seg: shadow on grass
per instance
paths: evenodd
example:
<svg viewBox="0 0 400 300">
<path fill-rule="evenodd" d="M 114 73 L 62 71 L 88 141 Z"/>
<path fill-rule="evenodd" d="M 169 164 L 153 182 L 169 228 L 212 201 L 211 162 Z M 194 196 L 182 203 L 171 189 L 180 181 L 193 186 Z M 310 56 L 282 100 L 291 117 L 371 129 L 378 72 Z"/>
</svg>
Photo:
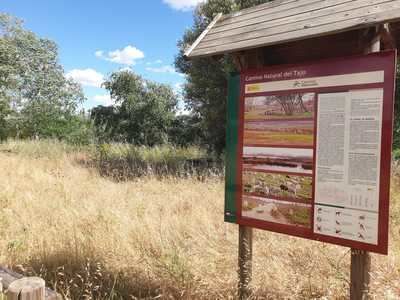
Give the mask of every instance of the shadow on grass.
<svg viewBox="0 0 400 300">
<path fill-rule="evenodd" d="M 171 177 L 186 178 L 196 178 L 199 180 L 204 180 L 211 177 L 221 177 L 224 173 L 224 167 L 223 162 L 209 159 L 190 159 L 179 161 L 171 161 L 149 162 L 141 160 L 136 160 L 121 158 L 93 159 L 83 159 L 77 158 L 75 161 L 81 166 L 97 170 L 102 177 L 109 178 L 116 181 L 125 181 L 148 176 L 159 178 Z"/>
<path fill-rule="evenodd" d="M 147 273 L 133 270 L 121 271 L 107 269 L 100 259 L 93 257 L 89 258 L 79 257 L 77 258 L 68 251 L 54 253 L 26 262 L 23 269 L 19 267 L 14 268 L 17 272 L 24 273 L 25 276 L 39 276 L 46 280 L 46 285 L 57 292 L 65 299 L 146 299 L 165 298 L 180 299 L 182 296 L 177 287 L 172 284 L 158 282 L 156 278 L 152 278 Z"/>
</svg>

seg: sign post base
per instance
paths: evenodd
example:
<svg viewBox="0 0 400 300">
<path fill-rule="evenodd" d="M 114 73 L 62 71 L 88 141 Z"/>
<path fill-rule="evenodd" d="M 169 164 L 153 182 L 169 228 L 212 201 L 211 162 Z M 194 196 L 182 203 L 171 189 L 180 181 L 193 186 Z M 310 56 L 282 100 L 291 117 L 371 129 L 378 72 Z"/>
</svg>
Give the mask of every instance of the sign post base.
<svg viewBox="0 0 400 300">
<path fill-rule="evenodd" d="M 238 259 L 239 267 L 239 281 L 238 285 L 239 299 L 242 300 L 248 299 L 250 297 L 251 293 L 249 286 L 252 278 L 252 260 L 253 238 L 253 229 L 245 226 L 239 225 L 239 261 Z"/>
<path fill-rule="evenodd" d="M 351 276 L 350 299 L 353 300 L 360 300 L 367 299 L 368 297 L 370 279 L 371 257 L 369 252 L 355 249 L 351 249 Z"/>
</svg>

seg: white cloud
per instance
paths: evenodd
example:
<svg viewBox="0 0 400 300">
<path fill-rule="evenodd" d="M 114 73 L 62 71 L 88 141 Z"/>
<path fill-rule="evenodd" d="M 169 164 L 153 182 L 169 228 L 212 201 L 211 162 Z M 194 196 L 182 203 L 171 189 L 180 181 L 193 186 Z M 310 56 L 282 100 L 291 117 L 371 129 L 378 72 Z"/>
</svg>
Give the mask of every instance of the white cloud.
<svg viewBox="0 0 400 300">
<path fill-rule="evenodd" d="M 104 75 L 98 72 L 93 69 L 88 68 L 86 69 L 74 69 L 70 71 L 66 74 L 67 78 L 71 78 L 77 82 L 84 86 L 98 87 L 99 88 L 104 81 Z"/>
<path fill-rule="evenodd" d="M 143 52 L 137 48 L 131 45 L 129 45 L 122 49 L 117 49 L 113 51 L 109 51 L 109 52 L 105 54 L 103 50 L 99 50 L 95 52 L 95 56 L 102 59 L 116 63 L 126 65 L 135 65 L 136 61 L 136 60 L 143 59 L 145 56 Z"/>
<path fill-rule="evenodd" d="M 95 56 L 101 58 L 103 56 L 104 52 L 100 50 L 99 50 L 95 52 Z"/>
<path fill-rule="evenodd" d="M 175 69 L 172 66 L 168 65 L 163 65 L 165 66 L 157 67 L 147 67 L 146 70 L 151 72 L 158 73 L 168 73 L 172 74 L 176 73 Z"/>
<path fill-rule="evenodd" d="M 176 72 L 175 68 L 170 65 L 163 65 L 165 66 L 155 67 L 147 67 L 146 70 L 150 72 L 157 73 L 175 74 L 179 76 L 184 77 L 185 75 L 181 73 Z"/>
<path fill-rule="evenodd" d="M 109 106 L 114 104 L 114 102 L 109 94 L 106 94 L 102 95 L 95 95 L 92 100 L 102 105 Z"/>
<path fill-rule="evenodd" d="M 163 2 L 167 4 L 174 9 L 184 11 L 190 10 L 194 8 L 195 6 L 201 2 L 205 1 L 203 0 L 163 0 Z"/>
<path fill-rule="evenodd" d="M 160 59 L 157 60 L 145 63 L 147 64 L 145 65 L 154 65 L 161 64 L 164 62 Z"/>
</svg>

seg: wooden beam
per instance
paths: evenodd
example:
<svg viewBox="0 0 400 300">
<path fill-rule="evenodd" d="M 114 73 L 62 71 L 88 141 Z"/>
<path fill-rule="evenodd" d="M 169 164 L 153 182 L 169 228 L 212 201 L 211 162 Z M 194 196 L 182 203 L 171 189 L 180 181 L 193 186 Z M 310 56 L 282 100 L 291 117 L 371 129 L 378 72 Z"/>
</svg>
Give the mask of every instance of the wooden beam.
<svg viewBox="0 0 400 300">
<path fill-rule="evenodd" d="M 235 53 L 231 55 L 232 58 L 236 68 L 239 72 L 245 69 L 245 62 L 243 60 L 243 54 L 241 53 Z"/>
<path fill-rule="evenodd" d="M 344 33 L 305 40 L 300 43 L 296 42 L 276 45 L 268 47 L 258 48 L 258 60 L 261 67 L 285 64 L 295 64 L 317 60 L 327 59 L 335 57 L 358 55 L 364 52 L 365 45 L 371 38 L 365 38 L 361 39 L 361 36 L 366 34 L 365 30 L 354 30 Z M 239 53 L 250 53 L 250 51 L 243 51 Z"/>
<path fill-rule="evenodd" d="M 380 33 L 382 43 L 385 50 L 392 49 L 397 49 L 396 40 L 391 31 L 389 23 L 385 23 L 380 26 L 379 35 Z"/>
</svg>

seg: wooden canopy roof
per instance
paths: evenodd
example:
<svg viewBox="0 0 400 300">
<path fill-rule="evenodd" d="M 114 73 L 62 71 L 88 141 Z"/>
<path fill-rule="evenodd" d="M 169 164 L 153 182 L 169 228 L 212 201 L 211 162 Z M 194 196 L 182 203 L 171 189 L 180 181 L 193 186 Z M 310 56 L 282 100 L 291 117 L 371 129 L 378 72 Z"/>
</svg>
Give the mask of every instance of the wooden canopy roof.
<svg viewBox="0 0 400 300">
<path fill-rule="evenodd" d="M 228 15 L 219 14 L 189 49 L 184 54 L 190 58 L 210 56 L 275 45 L 306 39 L 324 36 L 374 26 L 379 24 L 400 21 L 400 0 L 277 0 Z"/>
</svg>

